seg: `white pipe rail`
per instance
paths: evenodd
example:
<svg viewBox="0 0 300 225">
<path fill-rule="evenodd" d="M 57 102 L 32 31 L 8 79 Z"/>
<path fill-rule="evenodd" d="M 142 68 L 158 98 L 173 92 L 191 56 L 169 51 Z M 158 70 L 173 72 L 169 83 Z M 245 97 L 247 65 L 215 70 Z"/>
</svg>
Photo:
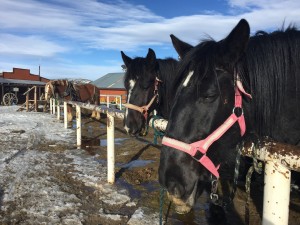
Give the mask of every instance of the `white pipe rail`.
<svg viewBox="0 0 300 225">
<path fill-rule="evenodd" d="M 122 109 L 122 104 L 123 96 L 126 96 L 124 95 L 110 95 L 100 94 L 100 104 L 107 104 L 105 105 L 109 108 L 110 105 L 119 105 L 119 109 Z M 118 99 L 119 103 L 118 104 L 116 100 L 116 103 L 111 103 L 110 98 L 111 100 L 111 97 L 115 99 Z M 102 102 L 104 101 L 101 101 L 102 97 L 105 97 L 106 99 L 106 101 Z"/>
<path fill-rule="evenodd" d="M 50 102 L 50 114 L 53 114 L 53 108 L 52 103 L 53 105 L 53 99 L 51 98 L 49 102 Z"/>
<path fill-rule="evenodd" d="M 53 109 L 52 110 L 53 114 L 56 114 L 56 101 L 53 97 L 52 101 L 54 102 L 52 103 Z"/>
<path fill-rule="evenodd" d="M 107 173 L 107 177 L 108 183 L 113 184 L 115 181 L 115 154 L 114 131 L 114 117 L 109 113 L 107 113 L 107 169 L 109 172 Z"/>
<path fill-rule="evenodd" d="M 276 142 L 269 139 L 264 139 L 260 144 L 259 148 L 252 143 L 245 143 L 245 144 L 242 150 L 242 154 L 250 157 L 254 157 L 265 162 L 265 178 L 262 225 L 288 225 L 288 218 L 290 195 L 291 170 L 300 172 L 300 147 Z M 109 183 L 115 183 L 115 174 L 114 129 L 114 117 L 122 119 L 124 118 L 124 111 L 109 108 L 105 106 L 98 106 L 79 102 L 69 101 L 64 103 L 64 110 L 66 110 L 67 104 L 77 105 L 76 106 L 77 111 L 76 116 L 81 118 L 80 108 L 85 108 L 91 110 L 93 110 L 107 114 L 107 149 L 108 171 L 107 179 Z M 168 121 L 163 119 L 155 119 L 154 126 L 158 130 L 163 131 L 166 129 Z M 80 136 L 80 143 L 77 139 L 77 145 L 81 146 L 81 119 L 77 119 L 77 137 Z M 153 119 L 151 119 L 148 125 L 152 127 Z M 66 115 L 64 119 L 66 122 Z"/>
<path fill-rule="evenodd" d="M 61 109 L 60 108 L 60 102 L 61 101 L 57 100 L 57 120 L 60 120 Z"/>
<path fill-rule="evenodd" d="M 77 105 L 76 106 L 76 123 L 77 139 L 77 147 L 80 147 L 82 143 L 81 130 L 81 107 Z"/>
<path fill-rule="evenodd" d="M 67 102 L 64 102 L 64 128 L 67 129 L 68 127 L 68 116 L 67 113 L 68 115 L 67 108 Z"/>
</svg>

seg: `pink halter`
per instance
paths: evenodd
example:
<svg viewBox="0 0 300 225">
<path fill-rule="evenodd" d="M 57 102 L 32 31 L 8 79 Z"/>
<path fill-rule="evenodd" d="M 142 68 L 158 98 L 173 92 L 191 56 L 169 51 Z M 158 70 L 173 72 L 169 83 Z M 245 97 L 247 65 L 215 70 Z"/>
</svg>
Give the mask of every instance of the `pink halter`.
<svg viewBox="0 0 300 225">
<path fill-rule="evenodd" d="M 189 144 L 170 138 L 165 136 L 162 140 L 162 144 L 182 151 L 187 153 L 192 156 L 195 160 L 199 162 L 216 177 L 219 178 L 219 174 L 218 170 L 220 165 L 215 166 L 209 157 L 206 156 L 206 153 L 209 147 L 216 141 L 237 121 L 240 127 L 241 132 L 241 136 L 243 136 L 246 130 L 246 126 L 244 117 L 243 110 L 240 116 L 237 116 L 234 112 L 236 108 L 242 108 L 242 99 L 241 92 L 247 96 L 247 97 L 252 98 L 251 94 L 246 93 L 244 89 L 240 80 L 237 80 L 235 90 L 235 105 L 232 113 L 225 122 L 209 135 L 209 136 L 202 140 Z M 201 155 L 200 159 L 196 159 L 195 156 L 198 151 Z"/>
</svg>

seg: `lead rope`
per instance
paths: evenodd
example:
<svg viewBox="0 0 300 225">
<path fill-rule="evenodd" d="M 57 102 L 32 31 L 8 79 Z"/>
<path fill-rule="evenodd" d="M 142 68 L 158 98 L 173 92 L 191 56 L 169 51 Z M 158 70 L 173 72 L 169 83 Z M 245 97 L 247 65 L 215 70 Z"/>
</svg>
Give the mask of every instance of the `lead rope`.
<svg viewBox="0 0 300 225">
<path fill-rule="evenodd" d="M 159 218 L 159 225 L 163 225 L 163 209 L 164 197 L 164 193 L 166 190 L 165 188 L 161 187 L 160 190 L 160 203 Z M 168 215 L 171 207 L 172 201 L 170 201 L 168 207 L 165 218 L 165 224 L 167 224 Z"/>
<path fill-rule="evenodd" d="M 229 200 L 228 202 L 230 203 L 232 202 L 236 192 L 237 188 L 237 184 L 239 173 L 240 161 L 241 155 L 241 151 L 242 147 L 244 144 L 245 143 L 241 143 L 236 146 L 237 153 L 235 165 L 234 176 L 233 185 Z M 226 208 L 227 205 L 225 205 Z M 226 202 L 224 203 L 226 204 Z"/>
<path fill-rule="evenodd" d="M 256 158 L 256 150 L 260 150 L 261 145 L 260 144 L 259 139 L 256 147 L 254 143 L 251 147 L 251 148 L 253 156 L 252 155 L 253 160 L 253 164 L 249 169 L 246 176 L 246 182 L 245 186 L 247 199 L 246 198 L 245 211 L 245 221 L 247 225 L 251 224 L 250 223 L 250 212 L 249 207 L 251 188 L 251 178 L 254 171 L 255 171 L 260 174 L 262 173 L 262 169 L 263 167 L 262 162 L 258 162 Z"/>
<path fill-rule="evenodd" d="M 155 115 L 151 118 L 153 118 L 152 121 L 152 127 L 154 130 L 154 144 L 157 144 L 157 139 L 159 138 L 163 138 L 164 134 L 164 132 L 160 131 L 159 130 L 155 128 L 154 123 L 156 119 L 163 119 L 163 118 L 156 115 Z"/>
<path fill-rule="evenodd" d="M 243 144 L 243 143 L 236 145 L 237 154 L 235 162 L 235 167 L 234 174 L 233 185 L 229 198 L 228 198 L 220 203 L 219 201 L 219 197 L 217 193 L 218 179 L 213 179 L 211 185 L 211 192 L 210 197 L 213 204 L 218 205 L 226 209 L 227 206 L 232 203 L 233 200 L 236 192 L 237 187 L 237 183 L 239 174 L 240 161 L 241 155 L 241 151 Z"/>
<path fill-rule="evenodd" d="M 165 188 L 161 187 L 160 190 L 160 202 L 159 217 L 159 224 L 162 225 L 163 223 L 163 210 L 164 196 Z"/>
</svg>

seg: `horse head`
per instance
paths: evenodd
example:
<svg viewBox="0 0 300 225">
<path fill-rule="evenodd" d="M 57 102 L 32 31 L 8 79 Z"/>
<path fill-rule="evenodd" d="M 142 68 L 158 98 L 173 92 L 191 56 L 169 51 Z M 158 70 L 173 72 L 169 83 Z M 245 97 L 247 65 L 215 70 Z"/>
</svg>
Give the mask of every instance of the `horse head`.
<svg viewBox="0 0 300 225">
<path fill-rule="evenodd" d="M 170 114 L 161 152 L 159 171 L 159 181 L 161 185 L 167 189 L 169 196 L 177 206 L 175 210 L 179 213 L 187 213 L 193 206 L 198 196 L 205 190 L 209 190 L 211 186 L 211 177 L 219 177 L 219 165 L 222 169 L 222 163 L 228 160 L 233 154 L 224 150 L 233 148 L 240 141 L 241 133 L 238 123 L 234 123 L 231 127 L 227 128 L 221 126 L 223 122 L 228 120 L 235 106 L 234 65 L 243 53 L 247 45 L 249 37 L 250 29 L 247 21 L 241 20 L 226 38 L 218 42 L 211 40 L 205 41 L 194 47 L 178 39 L 174 36 L 171 36 L 173 44 L 181 59 L 177 76 L 182 78 L 178 80 L 178 87 L 172 108 Z M 241 114 L 235 116 L 238 118 Z M 223 132 L 228 129 L 226 133 Z"/>
<path fill-rule="evenodd" d="M 46 83 L 45 88 L 45 99 L 48 103 L 50 99 L 52 97 L 54 97 L 54 82 L 52 81 L 50 81 Z"/>
<path fill-rule="evenodd" d="M 147 122 L 147 117 L 150 112 L 155 108 L 156 102 L 155 100 L 156 96 L 155 90 L 157 86 L 158 78 L 158 66 L 155 53 L 152 49 L 149 49 L 146 57 L 137 57 L 133 59 L 124 54 L 125 53 L 121 51 L 122 58 L 126 67 L 126 71 L 124 80 L 124 84 L 128 94 L 127 99 L 126 110 L 124 120 L 124 126 L 127 132 L 132 135 L 136 135 L 140 133 L 145 129 L 145 125 Z"/>
</svg>

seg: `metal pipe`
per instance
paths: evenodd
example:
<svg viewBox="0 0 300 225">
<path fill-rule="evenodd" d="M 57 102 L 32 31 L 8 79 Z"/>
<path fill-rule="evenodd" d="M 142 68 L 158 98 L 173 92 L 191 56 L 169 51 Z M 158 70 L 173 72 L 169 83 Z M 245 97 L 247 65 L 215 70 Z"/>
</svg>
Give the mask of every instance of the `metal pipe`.
<svg viewBox="0 0 300 225">
<path fill-rule="evenodd" d="M 264 191 L 263 208 L 263 212 L 262 225 L 288 225 L 289 210 L 290 192 L 291 175 L 291 171 L 284 166 L 277 162 L 271 161 L 265 161 L 265 169 L 264 184 L 265 182 Z"/>
<path fill-rule="evenodd" d="M 108 183 L 109 183 L 113 184 L 115 181 L 115 153 L 114 134 L 114 116 L 109 113 L 107 113 L 107 177 Z"/>
<path fill-rule="evenodd" d="M 60 120 L 60 116 L 61 112 L 60 107 L 60 102 L 58 99 L 57 104 L 57 120 Z"/>
<path fill-rule="evenodd" d="M 68 116 L 67 113 L 68 115 L 67 108 L 67 102 L 64 102 L 64 128 L 67 129 L 68 127 Z"/>
<path fill-rule="evenodd" d="M 52 103 L 53 109 L 53 113 L 55 116 L 56 112 L 56 106 L 55 108 L 56 104 L 56 99 L 52 98 L 53 104 Z"/>
<path fill-rule="evenodd" d="M 81 110 L 80 106 L 77 106 L 76 104 L 76 122 L 77 138 L 77 147 L 80 147 L 82 143 L 81 142 Z"/>
<path fill-rule="evenodd" d="M 52 103 L 53 105 L 52 98 L 50 98 L 50 99 L 50 114 L 53 114 L 53 108 Z"/>
</svg>

